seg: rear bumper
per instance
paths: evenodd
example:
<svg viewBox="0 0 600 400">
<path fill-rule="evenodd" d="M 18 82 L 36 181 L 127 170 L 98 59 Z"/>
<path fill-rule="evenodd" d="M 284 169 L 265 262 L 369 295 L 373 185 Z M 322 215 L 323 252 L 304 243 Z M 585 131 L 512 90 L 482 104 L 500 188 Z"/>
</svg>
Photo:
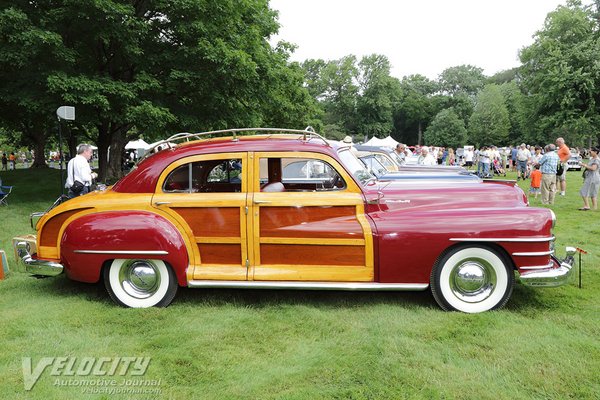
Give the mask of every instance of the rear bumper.
<svg viewBox="0 0 600 400">
<path fill-rule="evenodd" d="M 30 253 L 30 244 L 24 241 L 19 241 L 15 243 L 15 250 L 18 257 L 24 263 L 26 271 L 36 276 L 57 276 L 63 272 L 64 268 L 61 264 L 50 260 L 34 259 Z"/>
<path fill-rule="evenodd" d="M 527 271 L 520 273 L 519 281 L 525 285 L 535 287 L 554 287 L 561 286 L 567 283 L 572 271 L 576 249 L 572 247 L 566 247 L 566 253 L 567 255 L 564 260 L 560 261 L 553 257 L 550 265 L 546 268 Z"/>
</svg>

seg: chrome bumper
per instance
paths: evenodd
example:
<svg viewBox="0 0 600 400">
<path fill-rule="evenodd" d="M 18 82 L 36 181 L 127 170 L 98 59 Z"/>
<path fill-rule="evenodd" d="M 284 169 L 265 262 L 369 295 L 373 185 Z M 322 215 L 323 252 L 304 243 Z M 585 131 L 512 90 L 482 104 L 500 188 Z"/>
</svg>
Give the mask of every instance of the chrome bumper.
<svg viewBox="0 0 600 400">
<path fill-rule="evenodd" d="M 30 245 L 26 242 L 22 241 L 16 243 L 15 248 L 18 256 L 25 265 L 26 271 L 36 276 L 56 276 L 62 273 L 64 268 L 61 264 L 51 261 L 36 259 L 33 258 L 30 253 Z"/>
<path fill-rule="evenodd" d="M 574 263 L 574 256 L 576 252 L 576 249 L 572 247 L 566 247 L 566 253 L 567 255 L 564 260 L 560 261 L 553 258 L 553 264 L 558 264 L 558 267 L 551 267 L 543 269 L 521 272 L 519 279 L 522 284 L 534 287 L 556 287 L 566 284 L 571 274 Z"/>
</svg>

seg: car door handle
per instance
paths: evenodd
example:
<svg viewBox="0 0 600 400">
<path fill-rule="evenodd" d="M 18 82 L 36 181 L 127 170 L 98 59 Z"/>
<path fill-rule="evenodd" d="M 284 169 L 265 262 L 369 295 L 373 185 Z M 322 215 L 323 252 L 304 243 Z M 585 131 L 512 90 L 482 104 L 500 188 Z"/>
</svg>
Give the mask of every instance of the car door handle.
<svg viewBox="0 0 600 400">
<path fill-rule="evenodd" d="M 259 200 L 253 200 L 254 204 L 267 204 L 271 203 L 271 201 Z"/>
<path fill-rule="evenodd" d="M 171 203 L 172 202 L 164 201 L 158 201 L 160 202 L 155 202 L 154 205 L 157 206 L 166 205 Z"/>
</svg>

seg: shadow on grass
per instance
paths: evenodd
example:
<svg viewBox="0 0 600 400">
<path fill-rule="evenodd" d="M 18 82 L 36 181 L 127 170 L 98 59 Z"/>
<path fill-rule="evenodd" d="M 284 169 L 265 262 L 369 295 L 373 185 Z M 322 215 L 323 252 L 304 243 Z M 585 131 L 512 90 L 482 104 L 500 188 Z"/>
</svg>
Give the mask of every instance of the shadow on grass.
<svg viewBox="0 0 600 400">
<path fill-rule="evenodd" d="M 193 289 L 180 287 L 172 306 L 178 306 L 219 307 L 233 305 L 246 308 L 262 308 L 300 305 L 323 308 L 353 308 L 377 305 L 393 305 L 410 308 L 438 308 L 429 291 L 401 292 L 388 291 L 384 292 L 349 291 L 309 290 L 265 290 L 243 289 Z M 75 297 L 110 305 L 114 304 L 107 293 L 102 281 L 95 284 L 84 283 L 72 281 L 65 276 L 50 278 L 44 278 L 36 281 L 37 290 L 41 292 L 47 292 L 48 296 L 58 296 L 62 298 Z"/>
<path fill-rule="evenodd" d="M 358 291 L 298 290 L 213 289 L 193 289 L 180 287 L 171 307 L 223 307 L 232 305 L 245 308 L 264 308 L 294 306 L 305 306 L 326 309 L 350 309 L 383 305 L 394 306 L 410 309 L 439 309 L 429 290 L 409 292 L 384 291 L 380 292 Z M 88 301 L 97 302 L 110 306 L 114 305 L 106 291 L 102 280 L 96 284 L 91 284 L 72 281 L 64 276 L 54 278 L 40 279 L 37 289 L 51 296 L 82 298 Z M 552 296 L 544 295 L 545 291 L 554 289 L 534 289 L 516 283 L 511 298 L 503 309 L 521 314 L 537 313 L 561 308 L 561 304 L 552 300 Z"/>
</svg>

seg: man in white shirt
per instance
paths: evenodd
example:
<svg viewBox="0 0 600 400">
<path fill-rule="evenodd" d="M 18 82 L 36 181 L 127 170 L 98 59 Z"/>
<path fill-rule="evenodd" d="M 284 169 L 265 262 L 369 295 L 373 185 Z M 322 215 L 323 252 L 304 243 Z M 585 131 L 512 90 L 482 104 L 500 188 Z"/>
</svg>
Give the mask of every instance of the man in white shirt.
<svg viewBox="0 0 600 400">
<path fill-rule="evenodd" d="M 473 163 L 473 159 L 474 155 L 473 150 L 469 147 L 465 147 L 464 150 L 464 154 L 465 166 L 469 169 L 472 167 Z"/>
<path fill-rule="evenodd" d="M 430 154 L 429 155 L 429 150 L 427 146 L 423 146 L 421 149 L 421 154 L 418 158 L 417 162 L 419 165 L 432 166 L 436 165 L 436 161 L 434 157 Z"/>
<path fill-rule="evenodd" d="M 89 161 L 92 155 L 92 149 L 90 144 L 80 144 L 77 149 L 77 155 L 68 162 L 67 169 L 67 179 L 65 185 L 68 190 L 68 197 L 73 198 L 88 193 L 93 179 L 97 178 L 97 174 L 92 172 L 88 161 Z M 83 184 L 82 190 L 77 190 L 79 184 L 75 185 L 75 180 Z"/>
<path fill-rule="evenodd" d="M 517 180 L 521 179 L 525 180 L 527 176 L 527 166 L 531 157 L 531 153 L 523 142 L 517 152 L 517 171 L 518 173 Z"/>
</svg>

